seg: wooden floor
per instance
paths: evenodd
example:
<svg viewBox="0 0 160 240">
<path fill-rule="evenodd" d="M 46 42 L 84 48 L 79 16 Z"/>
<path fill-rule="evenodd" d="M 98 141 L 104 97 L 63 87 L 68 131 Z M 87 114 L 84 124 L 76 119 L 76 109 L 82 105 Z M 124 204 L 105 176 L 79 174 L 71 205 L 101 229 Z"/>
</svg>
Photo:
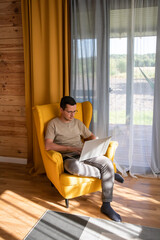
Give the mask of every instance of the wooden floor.
<svg viewBox="0 0 160 240">
<path fill-rule="evenodd" d="M 11 240 L 22 240 L 32 227 L 43 214 L 48 209 L 75 214 L 85 215 L 93 217 L 108 219 L 107 217 L 100 212 L 101 200 L 101 193 L 98 192 L 70 200 L 70 205 L 69 209 L 66 208 L 64 200 L 54 187 L 52 187 L 45 175 L 39 176 L 31 176 L 29 175 L 25 165 L 0 163 L 0 239 Z M 138 178 L 138 179 L 127 177 L 123 184 L 115 183 L 114 190 L 114 198 L 112 204 L 113 208 L 121 215 L 123 222 L 126 222 L 141 225 L 160 228 L 160 179 L 154 179 Z"/>
</svg>

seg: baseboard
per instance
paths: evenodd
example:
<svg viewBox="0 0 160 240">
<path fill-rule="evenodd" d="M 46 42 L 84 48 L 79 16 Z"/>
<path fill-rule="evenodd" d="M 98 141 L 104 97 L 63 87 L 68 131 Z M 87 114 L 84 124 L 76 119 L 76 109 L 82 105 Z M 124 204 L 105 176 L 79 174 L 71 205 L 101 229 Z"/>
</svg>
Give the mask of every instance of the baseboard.
<svg viewBox="0 0 160 240">
<path fill-rule="evenodd" d="M 19 158 L 7 157 L 0 156 L 0 162 L 9 163 L 26 164 L 25 165 L 27 164 L 27 159 L 23 158 Z"/>
</svg>

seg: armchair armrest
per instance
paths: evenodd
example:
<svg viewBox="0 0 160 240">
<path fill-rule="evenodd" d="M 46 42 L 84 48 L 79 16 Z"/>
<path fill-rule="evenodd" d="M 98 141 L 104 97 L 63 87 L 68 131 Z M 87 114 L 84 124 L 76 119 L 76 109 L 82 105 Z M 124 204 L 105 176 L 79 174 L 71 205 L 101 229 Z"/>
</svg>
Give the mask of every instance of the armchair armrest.
<svg viewBox="0 0 160 240">
<path fill-rule="evenodd" d="M 105 155 L 107 157 L 113 162 L 114 169 L 115 173 L 117 171 L 116 168 L 116 163 L 115 165 L 114 160 L 116 149 L 118 146 L 118 142 L 114 141 L 111 141 L 109 144 L 107 151 Z"/>
<path fill-rule="evenodd" d="M 116 141 L 111 141 L 109 144 L 107 151 L 105 155 L 107 157 L 112 160 L 112 163 L 114 161 L 115 153 L 118 146 L 118 142 Z"/>
<path fill-rule="evenodd" d="M 61 193 L 61 186 L 60 179 L 60 175 L 64 172 L 63 161 L 62 155 L 58 152 L 51 150 L 49 151 L 43 150 L 42 154 L 43 160 L 44 165 L 46 173 L 48 178 Z"/>
<path fill-rule="evenodd" d="M 48 151 L 45 150 L 43 159 L 45 167 L 46 168 L 51 168 L 47 170 L 52 171 L 52 176 L 54 173 L 54 175 L 56 174 L 61 175 L 64 171 L 63 163 L 63 159 L 61 153 L 57 152 L 52 150 Z"/>
</svg>

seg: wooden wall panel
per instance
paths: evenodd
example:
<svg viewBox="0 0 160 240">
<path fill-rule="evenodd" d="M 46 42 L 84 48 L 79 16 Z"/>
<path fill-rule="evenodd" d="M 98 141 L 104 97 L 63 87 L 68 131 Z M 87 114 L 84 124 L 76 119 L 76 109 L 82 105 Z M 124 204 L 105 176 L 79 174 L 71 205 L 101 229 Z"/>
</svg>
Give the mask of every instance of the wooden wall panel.
<svg viewBox="0 0 160 240">
<path fill-rule="evenodd" d="M 19 50 L 19 52 L 18 52 L 14 50 L 8 50 L 8 51 L 1 49 L 0 54 L 1 61 L 5 62 L 9 61 L 10 62 L 15 62 L 15 61 L 19 62 L 23 62 L 24 58 L 23 50 Z"/>
<path fill-rule="evenodd" d="M 0 95 L 5 95 L 10 96 L 8 95 L 19 96 L 24 96 L 24 85 L 15 85 L 17 84 L 11 85 L 13 84 L 7 83 L 5 80 L 5 83 L 0 83 L 1 86 L 0 91 Z"/>
<path fill-rule="evenodd" d="M 2 15 L 1 13 L 0 18 L 0 26 L 4 27 L 2 26 L 6 25 L 4 26 L 12 26 L 10 27 L 15 26 L 20 25 L 20 24 L 22 20 L 21 15 L 19 14 L 14 15 L 16 14 L 4 14 Z"/>
<path fill-rule="evenodd" d="M 0 71 L 0 83 L 8 84 L 13 85 L 22 85 L 26 84 L 24 82 L 24 73 L 7 73 L 9 72 L 5 73 L 1 73 Z"/>
<path fill-rule="evenodd" d="M 26 134 L 26 129 L 25 132 L 23 127 L 17 127 L 19 128 L 13 127 L 3 126 L 1 127 L 0 125 L 0 131 L 2 136 L 8 136 L 8 134 L 11 138 L 11 136 L 14 137 L 26 137 L 27 133 Z M 21 143 L 16 143 L 19 144 Z"/>
<path fill-rule="evenodd" d="M 23 72 L 24 63 L 22 62 L 15 62 L 5 61 L 1 60 L 0 65 L 1 72 L 6 72 L 4 73 L 10 72 L 15 73 L 13 72 L 20 73 L 18 72 Z"/>
<path fill-rule="evenodd" d="M 17 140 L 17 145 L 16 147 L 12 147 L 12 146 L 11 144 L 8 152 L 8 146 L 6 147 L 0 145 L 0 152 L 4 153 L 3 154 L 3 156 L 7 157 L 22 158 L 26 158 L 27 152 L 26 148 L 24 149 L 23 150 L 20 146 L 19 148 L 19 145 Z M 20 139 L 19 141 L 21 141 Z"/>
<path fill-rule="evenodd" d="M 6 106 L 4 105 L 8 106 L 9 105 L 14 106 L 18 105 L 19 106 L 23 106 L 25 105 L 24 96 L 4 96 L 0 94 L 1 95 L 0 98 L 0 106 L 3 106 L 1 105 Z"/>
<path fill-rule="evenodd" d="M 10 39 L 5 39 L 5 42 L 3 38 L 1 39 L 0 37 L 0 50 L 12 50 L 10 49 L 18 50 L 18 52 L 21 50 L 23 50 L 23 39 L 21 38 L 16 39 L 12 39 L 8 38 Z M 1 30 L 1 26 L 0 28 Z"/>
<path fill-rule="evenodd" d="M 8 106 L 4 105 L 6 106 L 0 106 L 0 110 L 1 116 L 25 116 L 25 107 L 23 106 Z"/>
<path fill-rule="evenodd" d="M 22 35 L 22 27 L 2 27 L 1 25 L 1 37 L 2 39 L 11 38 L 20 38 Z"/>
<path fill-rule="evenodd" d="M 17 0 L 11 1 L 1 0 L 0 3 L 0 13 L 8 15 L 9 14 L 14 14 L 21 13 L 21 1 Z"/>
<path fill-rule="evenodd" d="M 16 117 L 18 116 L 1 116 L 0 121 L 0 126 L 5 126 L 18 128 L 20 127 L 25 128 L 26 124 L 26 122 L 25 117 L 20 116 Z"/>
<path fill-rule="evenodd" d="M 25 93 L 24 70 L 23 38 L 22 20 L 21 11 L 21 0 L 10 1 L 12 0 L 0 0 L 0 156 L 12 157 L 27 158 L 27 134 L 26 125 L 25 102 Z"/>
</svg>

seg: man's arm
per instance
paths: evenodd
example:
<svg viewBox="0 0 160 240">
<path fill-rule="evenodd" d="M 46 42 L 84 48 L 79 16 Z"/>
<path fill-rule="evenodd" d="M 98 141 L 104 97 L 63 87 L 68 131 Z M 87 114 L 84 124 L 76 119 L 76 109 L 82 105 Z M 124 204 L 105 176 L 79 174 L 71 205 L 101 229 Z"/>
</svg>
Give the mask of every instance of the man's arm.
<svg viewBox="0 0 160 240">
<path fill-rule="evenodd" d="M 45 139 L 45 148 L 48 152 L 48 150 L 52 150 L 60 152 L 76 152 L 80 153 L 82 149 L 83 148 L 75 147 L 74 147 L 62 145 L 57 144 L 53 142 L 53 139 Z"/>
<path fill-rule="evenodd" d="M 92 133 L 88 138 L 84 139 L 85 141 L 92 140 L 96 139 L 96 136 Z"/>
</svg>

